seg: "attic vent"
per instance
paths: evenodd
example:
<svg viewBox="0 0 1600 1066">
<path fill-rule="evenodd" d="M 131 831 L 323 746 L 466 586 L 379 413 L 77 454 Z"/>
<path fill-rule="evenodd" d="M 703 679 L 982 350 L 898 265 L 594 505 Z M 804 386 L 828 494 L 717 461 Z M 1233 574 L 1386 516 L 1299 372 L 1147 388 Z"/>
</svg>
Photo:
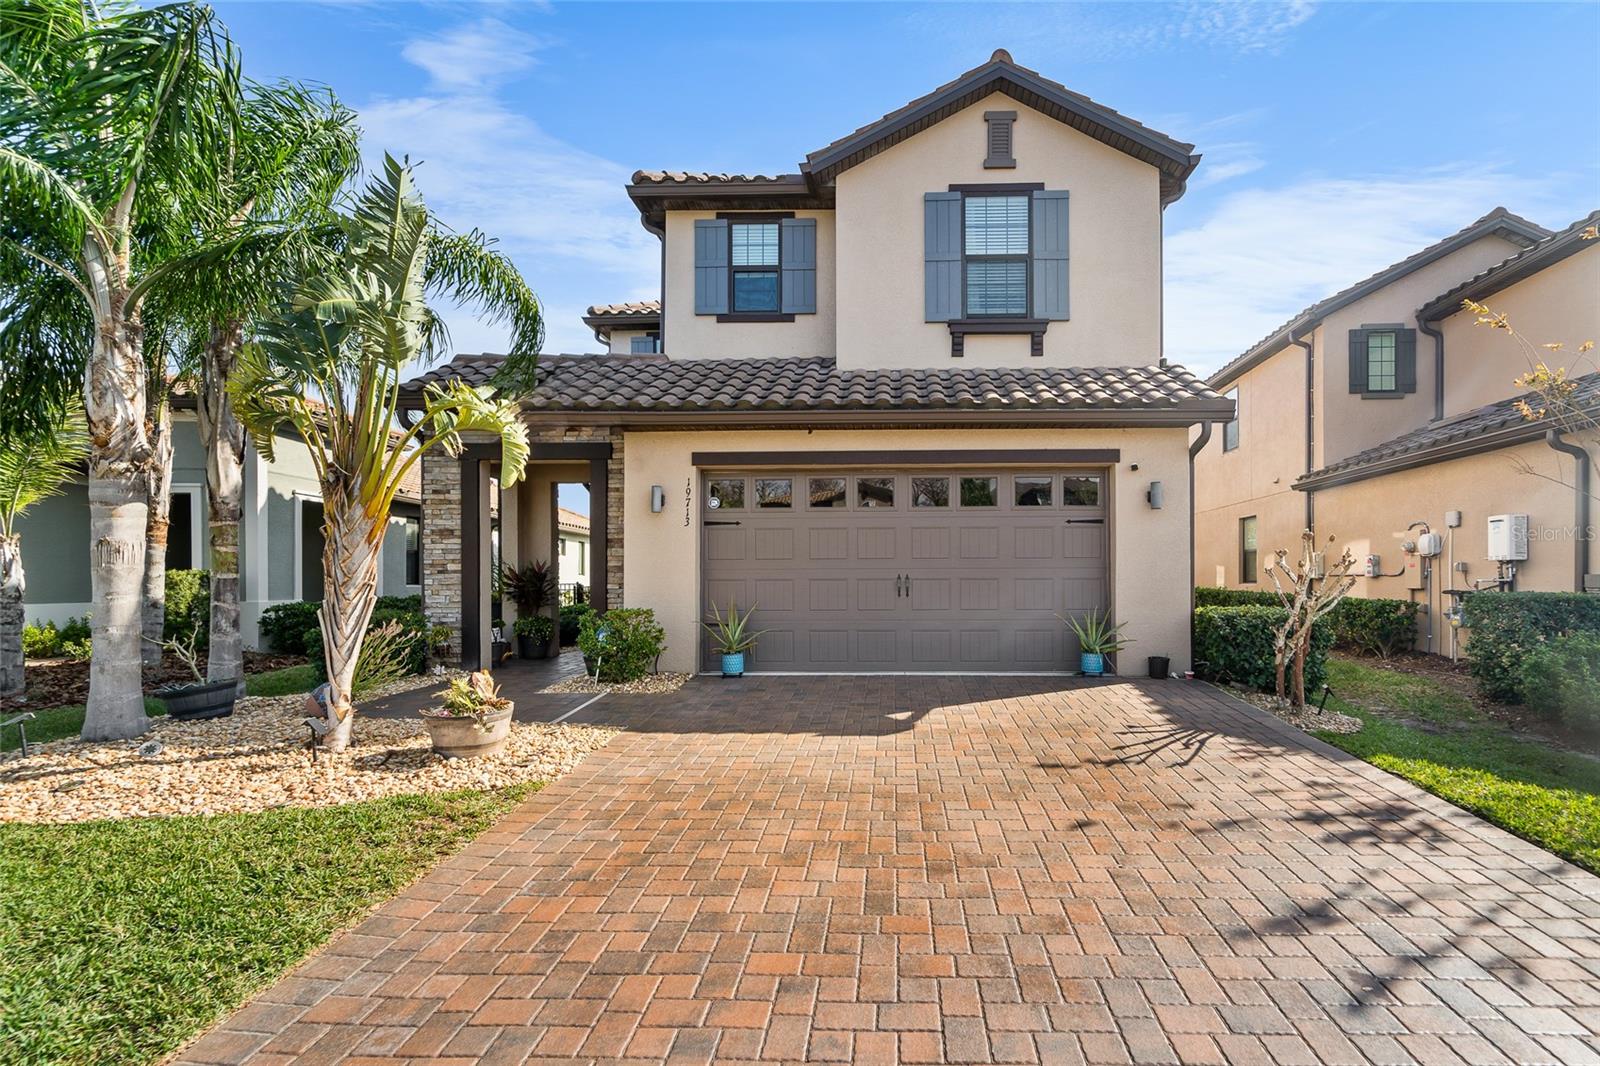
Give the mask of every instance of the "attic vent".
<svg viewBox="0 0 1600 1066">
<path fill-rule="evenodd" d="M 984 113 L 987 130 L 987 155 L 982 166 L 988 169 L 1006 169 L 1015 168 L 1016 164 L 1013 154 L 1013 126 L 1017 116 L 1017 111 L 989 111 Z"/>
</svg>

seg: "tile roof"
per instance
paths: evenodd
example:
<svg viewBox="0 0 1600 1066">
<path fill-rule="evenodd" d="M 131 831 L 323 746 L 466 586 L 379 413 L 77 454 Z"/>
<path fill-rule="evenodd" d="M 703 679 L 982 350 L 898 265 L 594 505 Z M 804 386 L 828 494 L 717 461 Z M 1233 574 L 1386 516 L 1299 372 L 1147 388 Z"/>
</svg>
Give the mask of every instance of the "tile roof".
<svg viewBox="0 0 1600 1066">
<path fill-rule="evenodd" d="M 592 305 L 587 309 L 586 318 L 594 318 L 613 317 L 622 319 L 648 317 L 659 317 L 662 308 L 659 299 L 603 305 Z"/>
<path fill-rule="evenodd" d="M 1429 302 L 1418 313 L 1431 322 L 1460 310 L 1463 299 L 1480 300 L 1511 285 L 1588 247 L 1600 248 L 1600 241 L 1586 235 L 1600 225 L 1600 210 L 1595 210 L 1543 241 L 1498 263 Z"/>
<path fill-rule="evenodd" d="M 676 171 L 657 171 L 637 170 L 632 177 L 632 185 L 718 184 L 728 183 L 802 185 L 806 184 L 804 176 L 800 174 L 773 175 Z"/>
<path fill-rule="evenodd" d="M 1287 344 L 1286 332 L 1299 332 L 1329 314 L 1484 236 L 1499 234 L 1530 247 L 1551 236 L 1550 231 L 1498 205 L 1491 211 L 1455 233 L 1304 309 L 1273 330 L 1208 378 L 1209 384 L 1222 389 L 1239 375 Z"/>
<path fill-rule="evenodd" d="M 1529 420 L 1517 409 L 1518 402 L 1527 401 L 1537 405 L 1537 395 L 1530 391 L 1415 429 L 1299 477 L 1294 485 L 1300 488 L 1353 481 L 1477 451 L 1484 451 L 1537 438 L 1555 426 L 1547 420 Z M 1573 401 L 1584 410 L 1600 410 L 1600 371 L 1571 379 L 1577 388 Z"/>
<path fill-rule="evenodd" d="M 558 528 L 571 532 L 587 534 L 590 529 L 590 520 L 588 515 L 582 514 L 563 507 L 558 507 Z"/>
<path fill-rule="evenodd" d="M 1117 412 L 1222 417 L 1231 412 L 1231 405 L 1190 372 L 1178 366 L 1043 368 L 988 368 L 840 370 L 832 358 L 776 358 L 709 360 L 669 360 L 663 357 L 551 356 L 540 361 L 540 385 L 523 403 L 534 411 L 703 413 L 866 412 Z M 486 383 L 499 365 L 499 356 L 464 356 L 407 384 L 409 390 L 453 374 L 472 384 Z"/>
</svg>

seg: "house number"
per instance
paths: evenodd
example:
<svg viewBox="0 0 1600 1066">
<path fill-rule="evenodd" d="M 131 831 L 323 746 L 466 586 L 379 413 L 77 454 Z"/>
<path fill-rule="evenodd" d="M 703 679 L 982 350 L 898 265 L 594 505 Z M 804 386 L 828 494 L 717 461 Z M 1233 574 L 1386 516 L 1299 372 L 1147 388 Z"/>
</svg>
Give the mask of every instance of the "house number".
<svg viewBox="0 0 1600 1066">
<path fill-rule="evenodd" d="M 686 479 L 685 492 L 685 507 L 684 526 L 687 527 L 692 524 L 692 494 L 693 478 L 691 477 Z"/>
</svg>

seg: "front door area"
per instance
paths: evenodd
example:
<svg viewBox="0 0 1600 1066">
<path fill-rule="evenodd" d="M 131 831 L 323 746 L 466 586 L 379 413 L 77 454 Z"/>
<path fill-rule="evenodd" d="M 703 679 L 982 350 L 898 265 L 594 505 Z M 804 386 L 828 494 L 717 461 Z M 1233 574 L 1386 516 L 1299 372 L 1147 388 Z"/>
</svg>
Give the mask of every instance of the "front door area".
<svg viewBox="0 0 1600 1066">
<path fill-rule="evenodd" d="M 1107 477 L 1104 468 L 910 469 L 892 470 L 707 471 L 701 497 L 703 610 L 756 607 L 755 628 L 765 631 L 747 666 L 752 672 L 1054 672 L 1075 669 L 1076 643 L 1062 619 L 1107 608 Z M 714 666 L 708 640 L 703 647 L 706 668 Z"/>
</svg>

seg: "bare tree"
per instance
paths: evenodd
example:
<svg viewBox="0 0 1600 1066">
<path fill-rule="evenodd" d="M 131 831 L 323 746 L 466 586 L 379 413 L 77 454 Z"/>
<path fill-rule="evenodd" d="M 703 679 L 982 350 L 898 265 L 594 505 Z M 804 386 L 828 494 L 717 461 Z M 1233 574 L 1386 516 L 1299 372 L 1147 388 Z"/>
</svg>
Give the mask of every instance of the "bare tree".
<svg viewBox="0 0 1600 1066">
<path fill-rule="evenodd" d="M 1302 532 L 1300 558 L 1291 566 L 1288 549 L 1278 548 L 1266 568 L 1280 600 L 1288 613 L 1285 622 L 1274 634 L 1274 649 L 1276 692 L 1279 699 L 1288 699 L 1295 708 L 1305 706 L 1305 665 L 1310 655 L 1315 624 L 1330 613 L 1354 586 L 1355 577 L 1351 574 L 1356 559 L 1347 547 L 1331 566 L 1319 565 L 1318 553 L 1314 533 L 1309 529 Z M 1286 677 L 1291 661 L 1293 670 L 1291 690 Z"/>
</svg>

